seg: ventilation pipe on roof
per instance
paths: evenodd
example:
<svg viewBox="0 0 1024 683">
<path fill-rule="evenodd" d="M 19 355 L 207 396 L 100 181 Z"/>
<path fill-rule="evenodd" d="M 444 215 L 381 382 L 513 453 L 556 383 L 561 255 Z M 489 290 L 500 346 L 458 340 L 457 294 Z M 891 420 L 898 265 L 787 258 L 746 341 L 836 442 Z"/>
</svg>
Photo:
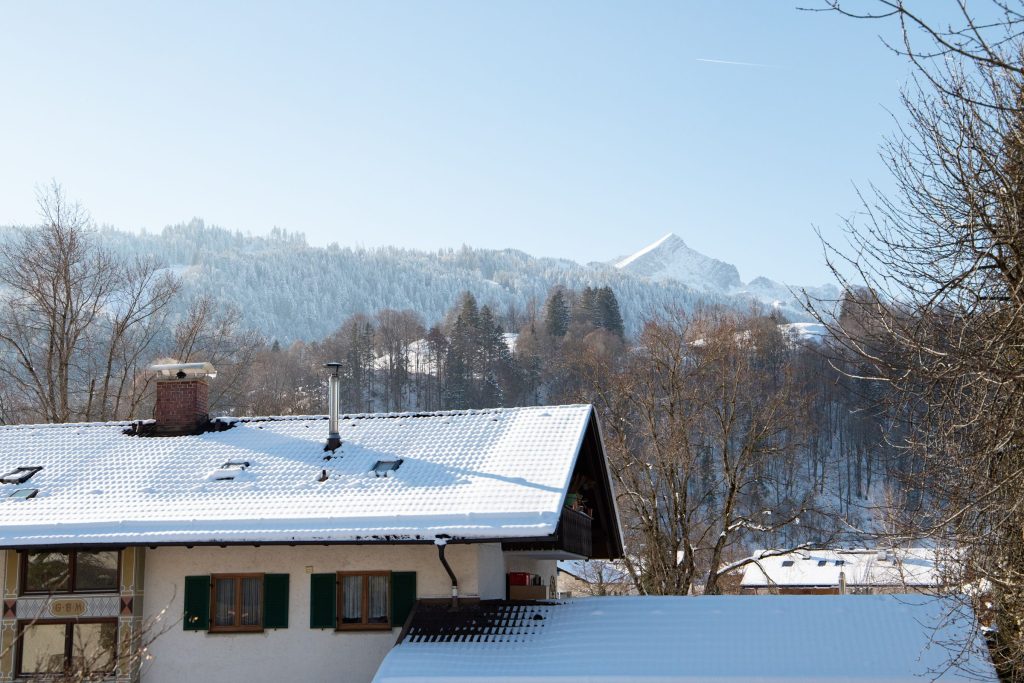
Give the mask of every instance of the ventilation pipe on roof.
<svg viewBox="0 0 1024 683">
<path fill-rule="evenodd" d="M 458 585 L 458 581 L 449 564 L 445 556 L 445 549 L 448 542 L 449 536 L 443 534 L 437 536 L 434 542 L 438 549 L 439 557 L 441 563 L 451 579 L 451 602 L 450 611 L 454 611 L 458 610 L 459 604 Z"/>
<path fill-rule="evenodd" d="M 330 362 L 323 365 L 331 370 L 328 380 L 328 401 L 329 423 L 329 435 L 324 450 L 336 451 L 342 444 L 339 431 L 340 409 L 340 379 L 339 375 L 341 364 L 337 362 Z"/>
</svg>

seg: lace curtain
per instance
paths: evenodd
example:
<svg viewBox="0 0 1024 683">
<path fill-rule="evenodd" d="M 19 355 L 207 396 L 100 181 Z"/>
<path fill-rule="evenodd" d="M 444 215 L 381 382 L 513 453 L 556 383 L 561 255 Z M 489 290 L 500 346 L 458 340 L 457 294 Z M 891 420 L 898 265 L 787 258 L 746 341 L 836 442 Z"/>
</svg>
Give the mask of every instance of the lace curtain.
<svg viewBox="0 0 1024 683">
<path fill-rule="evenodd" d="M 388 577 L 383 575 L 372 575 L 368 577 L 368 612 L 368 623 L 387 623 L 388 619 Z"/>
<path fill-rule="evenodd" d="M 389 581 L 387 575 L 348 575 L 342 577 L 342 589 L 343 593 L 342 608 L 342 623 L 358 624 L 363 623 L 374 624 L 387 623 L 389 619 Z M 364 591 L 365 593 L 365 615 L 364 612 Z"/>
</svg>

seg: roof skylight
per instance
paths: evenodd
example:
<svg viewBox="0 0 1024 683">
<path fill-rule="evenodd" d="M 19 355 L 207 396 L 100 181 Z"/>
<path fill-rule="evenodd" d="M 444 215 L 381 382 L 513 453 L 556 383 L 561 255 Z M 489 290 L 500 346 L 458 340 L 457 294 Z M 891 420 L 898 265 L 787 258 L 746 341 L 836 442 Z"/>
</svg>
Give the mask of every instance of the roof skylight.
<svg viewBox="0 0 1024 683">
<path fill-rule="evenodd" d="M 19 484 L 24 483 L 29 480 L 32 476 L 43 468 L 40 466 L 21 466 L 7 473 L 0 477 L 0 483 L 4 483 Z"/>
<path fill-rule="evenodd" d="M 25 500 L 33 498 L 38 494 L 38 489 L 17 489 L 8 497 L 15 500 Z"/>
<path fill-rule="evenodd" d="M 234 481 L 238 476 L 247 471 L 251 463 L 249 461 L 238 459 L 233 459 L 228 461 L 206 476 L 209 481 Z"/>
<path fill-rule="evenodd" d="M 817 562 L 817 566 L 819 567 L 823 567 L 826 566 L 827 562 L 827 560 L 822 559 Z"/>
<path fill-rule="evenodd" d="M 791 567 L 795 564 L 793 560 L 785 560 L 781 563 L 783 567 Z"/>
<path fill-rule="evenodd" d="M 372 469 L 376 477 L 387 477 L 389 473 L 397 470 L 401 465 L 403 461 L 402 459 L 397 459 L 393 460 L 378 460 Z"/>
</svg>

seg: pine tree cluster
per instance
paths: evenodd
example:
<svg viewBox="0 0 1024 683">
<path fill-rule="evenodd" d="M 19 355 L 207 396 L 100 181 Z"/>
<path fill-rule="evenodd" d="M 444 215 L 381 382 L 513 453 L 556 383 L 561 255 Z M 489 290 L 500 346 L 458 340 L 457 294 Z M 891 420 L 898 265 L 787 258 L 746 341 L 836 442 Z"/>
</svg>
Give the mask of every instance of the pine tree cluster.
<svg viewBox="0 0 1024 683">
<path fill-rule="evenodd" d="M 572 327 L 584 332 L 596 329 L 606 330 L 622 338 L 626 332 L 617 297 L 610 286 L 594 287 L 587 286 L 577 295 L 559 286 L 551 291 L 545 305 L 545 331 L 552 337 L 564 337 Z"/>
</svg>

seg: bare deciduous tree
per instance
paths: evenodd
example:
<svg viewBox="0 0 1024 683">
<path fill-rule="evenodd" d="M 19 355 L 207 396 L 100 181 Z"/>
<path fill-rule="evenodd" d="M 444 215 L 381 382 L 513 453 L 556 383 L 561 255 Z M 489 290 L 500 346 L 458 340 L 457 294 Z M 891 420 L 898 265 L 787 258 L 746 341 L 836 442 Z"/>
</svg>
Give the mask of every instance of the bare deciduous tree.
<svg viewBox="0 0 1024 683">
<path fill-rule="evenodd" d="M 72 649 L 70 660 L 65 660 L 63 656 L 55 663 L 42 658 L 30 662 L 25 660 L 22 653 L 23 668 L 27 664 L 42 677 L 55 683 L 95 683 L 112 680 L 111 670 L 127 671 L 134 681 L 152 660 L 151 647 L 156 640 L 180 622 L 168 619 L 168 610 L 166 606 L 151 617 L 113 629 L 111 633 L 103 633 L 97 642 L 75 643 Z M 39 619 L 30 619 L 19 631 L 12 644 L 0 650 L 0 659 L 22 647 L 26 632 L 33 626 L 39 623 Z"/>
<path fill-rule="evenodd" d="M 996 0 L 971 5 L 955 2 L 958 24 L 936 23 L 925 6 L 896 0 L 828 1 L 825 8 L 859 18 L 889 18 L 899 22 L 902 41 L 892 46 L 916 66 L 916 78 L 902 95 L 908 121 L 883 150 L 897 187 L 895 193 L 866 196 L 863 215 L 847 224 L 850 247 L 831 250 L 833 268 L 848 290 L 841 317 L 827 321 L 858 363 L 854 376 L 888 383 L 905 428 L 899 442 L 914 464 L 904 481 L 902 534 L 928 536 L 956 549 L 958 575 L 952 580 L 991 591 L 996 629 L 994 654 L 1006 680 L 1024 681 L 1024 431 L 1024 96 L 1024 16 L 1020 3 Z"/>
<path fill-rule="evenodd" d="M 179 362 L 204 361 L 212 363 L 218 370 L 218 379 L 211 387 L 209 402 L 211 410 L 231 410 L 246 403 L 245 396 L 258 350 L 263 346 L 263 339 L 254 331 L 243 327 L 241 312 L 231 305 L 218 302 L 212 297 L 205 295 L 196 298 L 173 329 L 173 348 L 170 355 Z"/>
<path fill-rule="evenodd" d="M 420 361 L 420 354 L 416 352 L 414 361 L 410 363 L 410 350 L 417 341 L 423 338 L 426 332 L 421 316 L 411 310 L 399 311 L 392 309 L 383 309 L 376 314 L 376 352 L 378 353 L 384 376 L 384 410 L 401 410 L 409 403 L 407 393 L 410 388 L 411 371 L 419 369 L 410 366 Z"/>
<path fill-rule="evenodd" d="M 56 181 L 39 192 L 38 203 L 43 222 L 39 227 L 27 229 L 0 243 L 0 352 L 4 359 L 0 371 L 7 389 L 8 408 L 22 419 L 64 422 L 74 419 L 106 419 L 125 416 L 135 404 L 137 395 L 133 380 L 139 362 L 152 347 L 179 282 L 151 259 L 121 260 L 94 243 L 89 216 L 79 204 L 69 201 Z"/>
<path fill-rule="evenodd" d="M 721 591 L 720 577 L 752 560 L 748 556 L 751 543 L 799 545 L 798 536 L 786 534 L 808 511 L 814 490 L 783 481 L 800 444 L 801 405 L 788 348 L 774 322 L 723 310 L 708 310 L 689 316 L 678 312 L 647 323 L 634 348 L 618 363 L 599 347 L 585 362 L 605 428 L 604 432 L 627 529 L 629 553 L 623 562 L 641 594 L 686 594 L 695 589 L 713 594 Z"/>
</svg>

